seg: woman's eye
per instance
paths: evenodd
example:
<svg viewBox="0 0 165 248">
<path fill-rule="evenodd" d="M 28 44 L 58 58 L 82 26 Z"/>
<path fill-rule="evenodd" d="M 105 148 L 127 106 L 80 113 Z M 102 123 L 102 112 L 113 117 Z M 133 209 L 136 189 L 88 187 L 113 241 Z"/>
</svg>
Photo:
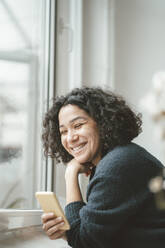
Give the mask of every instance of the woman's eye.
<svg viewBox="0 0 165 248">
<path fill-rule="evenodd" d="M 82 126 L 83 124 L 84 123 L 79 123 L 75 125 L 75 128 L 78 128 Z"/>
</svg>

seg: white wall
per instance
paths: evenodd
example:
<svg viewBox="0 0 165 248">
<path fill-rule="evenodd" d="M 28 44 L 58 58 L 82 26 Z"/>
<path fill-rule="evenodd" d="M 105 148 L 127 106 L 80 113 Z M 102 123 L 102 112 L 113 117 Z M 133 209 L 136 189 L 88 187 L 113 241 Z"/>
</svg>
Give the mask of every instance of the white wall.
<svg viewBox="0 0 165 248">
<path fill-rule="evenodd" d="M 115 58 L 114 60 L 115 64 L 114 68 L 115 68 L 114 74 L 115 88 L 118 92 L 122 94 L 138 109 L 139 100 L 152 88 L 151 82 L 153 75 L 158 71 L 165 70 L 165 34 L 164 30 L 165 26 L 165 1 L 161 0 L 115 0 L 115 48 Z M 163 144 L 158 140 L 157 140 L 153 134 L 154 130 L 153 124 L 148 114 L 144 112 L 143 117 L 144 122 L 143 127 L 144 132 L 136 140 L 137 142 L 145 147 L 154 154 L 163 162 L 165 159 Z"/>
</svg>

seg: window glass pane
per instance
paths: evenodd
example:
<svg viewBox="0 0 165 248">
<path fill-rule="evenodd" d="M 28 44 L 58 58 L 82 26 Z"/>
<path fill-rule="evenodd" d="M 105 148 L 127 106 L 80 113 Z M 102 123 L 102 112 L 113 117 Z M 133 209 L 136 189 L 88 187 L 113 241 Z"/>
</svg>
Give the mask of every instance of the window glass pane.
<svg viewBox="0 0 165 248">
<path fill-rule="evenodd" d="M 1 32 L 0 47 L 0 208 L 31 208 L 35 206 L 34 193 L 38 186 L 39 181 L 41 164 L 40 151 L 40 132 L 41 118 L 40 120 L 43 98 L 42 100 L 43 76 L 44 40 L 45 31 L 44 28 L 44 14 L 45 16 L 44 0 L 0 0 L 0 28 Z"/>
</svg>

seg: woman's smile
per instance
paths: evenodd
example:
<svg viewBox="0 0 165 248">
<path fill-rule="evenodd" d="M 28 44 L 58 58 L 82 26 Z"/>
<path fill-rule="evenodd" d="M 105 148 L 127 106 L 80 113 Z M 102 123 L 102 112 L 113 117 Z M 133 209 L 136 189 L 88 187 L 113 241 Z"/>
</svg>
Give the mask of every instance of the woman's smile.
<svg viewBox="0 0 165 248">
<path fill-rule="evenodd" d="M 74 150 L 72 151 L 75 152 L 81 152 L 83 150 L 87 143 L 83 143 L 83 144 L 78 145 L 70 149 Z"/>
</svg>

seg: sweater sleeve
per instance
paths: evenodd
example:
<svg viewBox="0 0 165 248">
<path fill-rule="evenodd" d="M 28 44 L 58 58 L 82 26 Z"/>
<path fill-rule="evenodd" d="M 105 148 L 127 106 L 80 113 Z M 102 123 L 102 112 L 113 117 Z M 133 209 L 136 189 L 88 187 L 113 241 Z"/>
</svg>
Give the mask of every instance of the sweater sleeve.
<svg viewBox="0 0 165 248">
<path fill-rule="evenodd" d="M 94 177 L 90 183 L 88 190 L 89 194 L 88 203 L 86 204 L 82 202 L 73 202 L 66 206 L 65 211 L 67 217 L 71 226 L 71 228 L 67 233 L 68 242 L 71 247 L 78 248 L 88 248 L 86 247 L 95 248 L 107 247 L 110 248 L 115 247 L 115 237 L 117 233 L 122 227 L 124 223 L 128 220 L 129 216 L 135 214 L 136 210 L 136 200 L 132 191 L 132 188 L 125 182 L 123 182 L 121 178 L 117 177 L 105 176 L 105 174 Z"/>
</svg>

